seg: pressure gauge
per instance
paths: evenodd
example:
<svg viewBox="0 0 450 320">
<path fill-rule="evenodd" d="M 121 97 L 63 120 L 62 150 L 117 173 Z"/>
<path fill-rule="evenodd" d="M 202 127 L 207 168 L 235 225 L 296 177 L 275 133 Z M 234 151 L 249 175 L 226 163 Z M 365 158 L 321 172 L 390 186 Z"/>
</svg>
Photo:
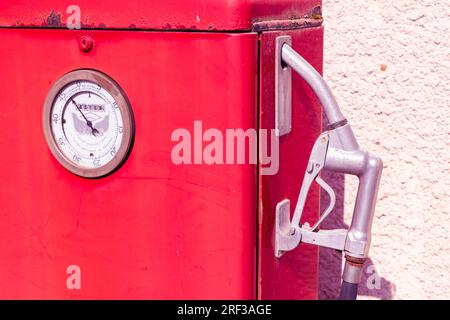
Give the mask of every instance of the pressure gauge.
<svg viewBox="0 0 450 320">
<path fill-rule="evenodd" d="M 122 165 L 128 156 L 134 140 L 134 123 L 132 109 L 124 92 L 116 82 L 108 76 L 100 72 L 92 70 L 76 70 L 61 77 L 53 86 L 47 96 L 44 107 L 43 121 L 45 137 L 51 151 L 60 164 L 73 173 L 86 178 L 98 178 L 112 173 Z"/>
</svg>

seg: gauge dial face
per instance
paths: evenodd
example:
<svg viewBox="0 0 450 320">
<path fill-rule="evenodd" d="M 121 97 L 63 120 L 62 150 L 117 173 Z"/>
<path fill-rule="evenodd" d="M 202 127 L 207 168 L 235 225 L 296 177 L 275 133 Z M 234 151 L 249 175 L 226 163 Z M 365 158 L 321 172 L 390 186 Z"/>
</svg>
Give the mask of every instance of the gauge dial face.
<svg viewBox="0 0 450 320">
<path fill-rule="evenodd" d="M 57 159 L 64 167 L 73 173 L 88 178 L 94 178 L 104 176 L 116 170 L 127 157 L 132 145 L 134 132 L 134 125 L 131 108 L 125 95 L 117 83 L 104 74 L 93 70 L 77 70 L 62 77 L 54 86 L 48 95 L 44 109 L 44 131 L 50 148 Z"/>
</svg>

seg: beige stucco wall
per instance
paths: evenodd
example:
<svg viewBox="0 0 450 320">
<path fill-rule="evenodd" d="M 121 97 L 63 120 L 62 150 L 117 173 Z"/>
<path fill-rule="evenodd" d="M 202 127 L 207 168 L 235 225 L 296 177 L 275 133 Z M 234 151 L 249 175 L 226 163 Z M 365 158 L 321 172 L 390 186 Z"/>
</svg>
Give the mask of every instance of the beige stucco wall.
<svg viewBox="0 0 450 320">
<path fill-rule="evenodd" d="M 360 298 L 395 299 L 409 299 L 450 298 L 450 72 L 450 4 L 448 0 L 323 0 L 323 11 L 325 22 L 325 43 L 324 74 L 331 86 L 361 145 L 383 158 L 385 164 L 373 228 L 373 237 L 370 255 L 360 292 Z M 327 222 L 326 227 L 348 226 L 352 212 L 357 183 L 356 179 L 328 174 L 323 175 L 338 192 L 338 206 L 333 218 Z M 340 257 L 328 250 L 322 250 L 320 268 L 320 299 L 334 298 L 338 295 Z M 367 285 L 368 280 L 374 280 L 374 270 L 379 276 L 379 282 L 373 286 Z"/>
</svg>

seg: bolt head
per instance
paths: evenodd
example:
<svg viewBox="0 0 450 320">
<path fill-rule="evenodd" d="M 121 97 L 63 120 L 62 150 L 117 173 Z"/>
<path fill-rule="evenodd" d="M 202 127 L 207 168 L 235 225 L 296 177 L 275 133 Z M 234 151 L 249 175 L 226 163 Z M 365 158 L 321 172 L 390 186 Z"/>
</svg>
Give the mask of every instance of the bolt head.
<svg viewBox="0 0 450 320">
<path fill-rule="evenodd" d="M 86 53 L 90 52 L 92 49 L 94 45 L 94 40 L 89 36 L 82 36 L 79 40 L 79 46 L 80 50 Z"/>
</svg>

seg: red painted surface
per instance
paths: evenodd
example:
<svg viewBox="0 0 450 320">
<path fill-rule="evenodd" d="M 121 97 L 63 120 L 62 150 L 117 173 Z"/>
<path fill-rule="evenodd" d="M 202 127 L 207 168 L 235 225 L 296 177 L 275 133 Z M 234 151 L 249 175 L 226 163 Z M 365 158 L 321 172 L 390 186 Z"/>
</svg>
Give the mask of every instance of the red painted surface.
<svg viewBox="0 0 450 320">
<path fill-rule="evenodd" d="M 84 31 L 25 29 L 0 29 L 0 106 L 0 140 L 2 163 L 0 170 L 0 298 L 92 299 L 165 299 L 227 299 L 256 298 L 257 169 L 255 165 L 174 165 L 169 157 L 174 143 L 170 141 L 171 131 L 177 128 L 192 129 L 194 120 L 203 120 L 203 128 L 257 128 L 257 112 L 258 34 L 132 32 L 118 31 Z M 63 74 L 78 68 L 94 68 L 106 73 L 118 82 L 125 91 L 132 105 L 136 122 L 136 136 L 133 150 L 128 160 L 121 169 L 106 178 L 91 180 L 80 178 L 63 169 L 50 153 L 43 135 L 42 122 L 43 103 L 52 84 Z M 68 290 L 66 286 L 66 267 L 77 264 L 81 269 L 81 290 Z M 90 53 L 81 53 L 77 40 L 84 35 L 90 35 L 96 44 Z M 46 1 L 42 1 L 40 7 L 46 9 Z"/>
<path fill-rule="evenodd" d="M 292 89 L 292 131 L 287 135 L 280 137 L 279 143 L 280 153 L 280 168 L 277 175 L 260 177 L 260 186 L 261 194 L 259 211 L 260 215 L 260 222 L 259 235 L 260 239 L 259 278 L 259 296 L 264 299 L 316 299 L 318 284 L 318 251 L 317 247 L 302 243 L 297 249 L 286 253 L 280 258 L 275 258 L 272 243 L 275 207 L 278 202 L 284 199 L 291 199 L 291 217 L 295 206 L 306 167 L 312 147 L 321 130 L 321 122 L 322 118 L 320 104 L 310 88 L 298 75 L 293 72 Z M 274 89 L 274 46 L 276 37 L 282 35 L 290 35 L 292 39 L 292 46 L 319 71 L 322 69 L 323 35 L 323 28 L 315 28 L 281 32 L 266 32 L 261 35 L 260 62 L 260 127 L 274 129 L 275 118 L 274 109 L 275 94 Z M 319 215 L 319 189 L 316 185 L 312 185 L 301 222 L 309 221 L 315 224 Z"/>
<path fill-rule="evenodd" d="M 217 128 L 223 132 L 228 128 L 274 128 L 274 40 L 277 35 L 290 34 L 296 49 L 320 70 L 322 62 L 322 29 L 318 27 L 293 31 L 253 33 L 175 32 L 146 32 L 133 29 L 193 30 L 250 30 L 255 22 L 283 27 L 291 27 L 291 20 L 273 21 L 279 19 L 302 18 L 321 2 L 317 0 L 151 1 L 115 1 L 101 2 L 79 0 L 83 28 L 124 28 L 128 31 L 63 30 L 67 16 L 65 10 L 72 2 L 45 0 L 39 2 L 6 0 L 0 2 L 0 25 L 29 28 L 0 28 L 0 106 L 2 164 L 0 171 L 0 298 L 91 299 L 242 299 L 317 298 L 317 248 L 305 245 L 279 259 L 274 259 L 272 243 L 274 209 L 278 201 L 289 198 L 294 206 L 311 148 L 321 128 L 321 112 L 318 102 L 307 85 L 297 75 L 293 76 L 293 131 L 280 139 L 280 172 L 274 176 L 259 176 L 256 165 L 174 165 L 170 159 L 172 130 L 187 127 L 192 133 L 194 120 L 202 120 L 204 129 Z M 41 123 L 44 100 L 53 83 L 65 73 L 78 68 L 93 68 L 108 74 L 124 89 L 132 105 L 136 122 L 136 139 L 130 157 L 121 169 L 106 178 L 88 180 L 69 174 L 52 156 L 46 144 Z M 68 290 L 66 269 L 70 264 L 81 267 L 81 290 Z M 318 215 L 319 191 L 313 187 L 303 220 L 316 221 Z M 79 38 L 90 35 L 94 41 L 94 48 L 86 54 L 79 49 Z M 38 29 L 33 27 L 55 27 L 59 30 Z"/>
<path fill-rule="evenodd" d="M 250 30 L 253 23 L 268 20 L 297 19 L 309 16 L 314 8 L 321 5 L 321 0 L 189 0 L 137 0 L 131 1 L 115 0 L 103 1 L 81 0 L 74 1 L 62 0 L 41 0 L 37 2 L 32 0 L 1 0 L 0 5 L 0 26 L 26 26 L 63 27 L 66 23 L 68 16 L 66 10 L 69 5 L 75 4 L 80 7 L 83 28 L 116 28 L 180 30 Z"/>
</svg>

